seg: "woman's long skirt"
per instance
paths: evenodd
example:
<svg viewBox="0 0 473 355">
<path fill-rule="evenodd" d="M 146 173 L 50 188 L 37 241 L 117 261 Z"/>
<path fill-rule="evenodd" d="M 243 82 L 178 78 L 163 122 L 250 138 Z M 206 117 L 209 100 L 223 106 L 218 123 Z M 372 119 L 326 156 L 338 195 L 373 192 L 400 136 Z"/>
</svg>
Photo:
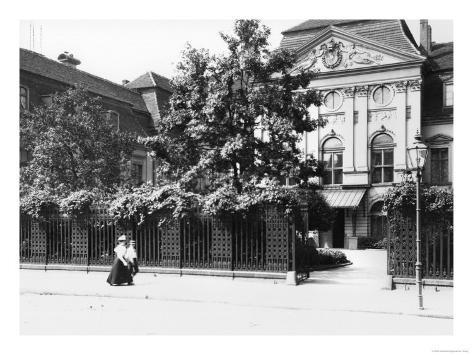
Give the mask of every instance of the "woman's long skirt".
<svg viewBox="0 0 473 355">
<path fill-rule="evenodd" d="M 111 271 L 107 279 L 107 282 L 112 285 L 117 285 L 125 283 L 132 283 L 133 281 L 132 276 L 128 268 L 124 265 L 120 259 L 116 258 L 114 261 Z"/>
</svg>

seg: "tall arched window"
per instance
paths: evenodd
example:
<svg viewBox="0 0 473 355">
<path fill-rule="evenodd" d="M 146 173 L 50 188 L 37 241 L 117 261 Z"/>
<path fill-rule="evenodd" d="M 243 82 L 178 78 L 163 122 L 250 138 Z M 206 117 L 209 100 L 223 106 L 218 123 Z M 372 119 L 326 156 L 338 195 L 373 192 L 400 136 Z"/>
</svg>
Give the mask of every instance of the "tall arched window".
<svg viewBox="0 0 473 355">
<path fill-rule="evenodd" d="M 383 210 L 383 201 L 379 201 L 374 203 L 370 211 L 371 238 L 375 239 L 380 240 L 388 236 L 389 230 L 388 221 L 386 215 Z"/>
<path fill-rule="evenodd" d="M 323 178 L 323 184 L 327 185 L 338 184 L 343 184 L 343 146 L 341 141 L 337 138 L 333 137 L 326 140 L 323 146 L 323 159 L 325 166 L 325 172 Z"/>
<path fill-rule="evenodd" d="M 375 137 L 372 141 L 371 148 L 371 174 L 372 172 L 371 181 L 373 183 L 388 183 L 393 182 L 393 170 L 394 165 L 393 161 L 394 143 L 392 138 L 388 134 L 382 133 Z"/>
</svg>

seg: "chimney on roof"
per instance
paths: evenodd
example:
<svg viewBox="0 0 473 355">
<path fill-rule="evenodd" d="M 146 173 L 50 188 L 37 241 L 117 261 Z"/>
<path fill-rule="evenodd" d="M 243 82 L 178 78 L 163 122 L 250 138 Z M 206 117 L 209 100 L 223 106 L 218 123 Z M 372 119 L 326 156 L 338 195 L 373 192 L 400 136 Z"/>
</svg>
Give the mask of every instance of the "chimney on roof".
<svg viewBox="0 0 473 355">
<path fill-rule="evenodd" d="M 122 79 L 122 84 L 123 86 L 127 85 L 130 81 L 125 79 L 123 81 Z"/>
<path fill-rule="evenodd" d="M 428 24 L 428 20 L 420 20 L 420 46 L 428 55 L 431 51 L 432 45 L 432 33 L 431 26 Z"/>
<path fill-rule="evenodd" d="M 69 66 L 75 68 L 76 68 L 77 65 L 81 64 L 81 61 L 75 58 L 74 58 L 73 54 L 66 51 L 65 51 L 58 56 L 58 61 L 67 66 Z"/>
</svg>

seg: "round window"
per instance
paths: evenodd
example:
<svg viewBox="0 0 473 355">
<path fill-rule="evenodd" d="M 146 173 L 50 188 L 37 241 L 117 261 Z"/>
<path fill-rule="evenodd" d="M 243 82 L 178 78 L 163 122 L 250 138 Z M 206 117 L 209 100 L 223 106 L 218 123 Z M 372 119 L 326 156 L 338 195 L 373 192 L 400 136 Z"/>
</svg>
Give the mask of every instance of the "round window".
<svg viewBox="0 0 473 355">
<path fill-rule="evenodd" d="M 393 97 L 392 91 L 386 86 L 382 86 L 378 87 L 373 93 L 373 99 L 376 104 L 381 106 L 385 106 L 389 104 L 391 101 Z"/>
<path fill-rule="evenodd" d="M 324 100 L 324 104 L 328 110 L 332 111 L 336 110 L 341 106 L 342 100 L 341 95 L 335 91 L 331 91 L 326 95 Z"/>
</svg>

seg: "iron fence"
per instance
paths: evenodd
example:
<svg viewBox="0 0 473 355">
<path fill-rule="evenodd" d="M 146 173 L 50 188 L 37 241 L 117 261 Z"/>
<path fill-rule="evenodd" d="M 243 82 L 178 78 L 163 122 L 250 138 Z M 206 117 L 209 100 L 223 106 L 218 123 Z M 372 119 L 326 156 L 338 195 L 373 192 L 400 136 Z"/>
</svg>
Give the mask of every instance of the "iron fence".
<svg viewBox="0 0 473 355">
<path fill-rule="evenodd" d="M 94 214 L 80 219 L 55 215 L 42 221 L 35 220 L 25 215 L 20 216 L 20 262 L 25 263 L 91 265 L 112 265 L 117 236 L 124 234 L 135 240 L 139 263 L 143 266 L 152 267 L 254 271 L 285 272 L 293 268 L 291 239 L 292 231 L 296 228 L 292 219 L 282 213 L 276 207 L 261 208 L 255 213 L 246 216 L 236 214 L 223 219 L 199 214 L 174 220 L 160 225 L 158 219 L 152 219 L 141 225 L 125 230 L 104 214 Z"/>
<path fill-rule="evenodd" d="M 437 224 L 429 224 L 422 227 L 421 242 L 421 252 L 422 272 L 423 278 L 430 279 L 438 279 L 453 280 L 453 267 L 454 263 L 453 254 L 453 227 L 449 224 L 439 223 Z M 399 231 L 390 233 L 389 237 L 387 250 L 388 254 L 388 274 L 395 276 L 393 277 L 415 278 L 416 248 L 416 226 L 415 222 L 409 219 L 404 219 L 400 225 Z"/>
</svg>

